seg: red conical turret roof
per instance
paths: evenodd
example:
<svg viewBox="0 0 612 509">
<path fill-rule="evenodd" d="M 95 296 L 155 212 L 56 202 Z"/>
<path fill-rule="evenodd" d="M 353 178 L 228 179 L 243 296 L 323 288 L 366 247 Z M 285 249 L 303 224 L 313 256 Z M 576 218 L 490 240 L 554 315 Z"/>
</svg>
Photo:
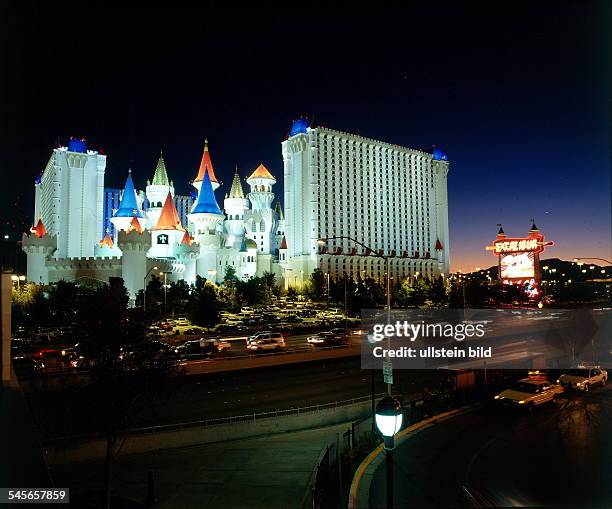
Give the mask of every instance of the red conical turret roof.
<svg viewBox="0 0 612 509">
<path fill-rule="evenodd" d="M 185 231 L 185 232 L 182 239 L 181 244 L 185 244 L 189 246 L 191 246 L 192 242 L 193 242 L 193 238 L 189 235 L 188 231 Z"/>
<path fill-rule="evenodd" d="M 443 247 L 439 239 L 436 240 L 435 250 L 443 250 Z"/>
<path fill-rule="evenodd" d="M 176 230 L 185 231 L 181 224 L 171 193 L 169 192 L 167 196 L 163 207 L 157 224 L 155 228 L 157 230 Z"/>
<path fill-rule="evenodd" d="M 107 229 L 105 236 L 101 242 L 99 243 L 100 247 L 107 246 L 110 248 L 114 247 L 113 246 L 113 242 L 109 234 L 108 230 Z"/>
<path fill-rule="evenodd" d="M 197 177 L 196 176 L 195 182 L 199 182 L 203 180 L 205 173 L 208 173 L 211 182 L 218 183 L 218 181 L 215 175 L 210 155 L 208 148 L 208 142 L 209 141 L 205 140 L 205 145 Z"/>
<path fill-rule="evenodd" d="M 37 238 L 42 238 L 47 232 L 47 231 L 42 221 L 42 219 L 39 219 L 38 224 L 37 222 L 36 226 L 31 228 L 31 232 L 35 234 Z"/>
<path fill-rule="evenodd" d="M 132 231 L 136 231 L 137 233 L 142 234 L 143 230 L 136 216 L 134 216 L 131 221 L 128 230 L 128 234 Z"/>
<path fill-rule="evenodd" d="M 287 244 L 285 236 L 283 236 L 281 241 L 280 248 L 281 249 L 287 249 Z"/>
</svg>

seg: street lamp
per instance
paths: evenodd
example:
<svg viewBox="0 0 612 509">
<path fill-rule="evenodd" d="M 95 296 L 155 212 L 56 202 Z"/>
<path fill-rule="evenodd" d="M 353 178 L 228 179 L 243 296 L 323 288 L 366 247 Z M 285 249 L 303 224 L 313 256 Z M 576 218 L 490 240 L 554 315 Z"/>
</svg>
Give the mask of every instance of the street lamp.
<svg viewBox="0 0 612 509">
<path fill-rule="evenodd" d="M 148 271 L 145 276 L 143 280 L 143 313 L 146 312 L 146 282 L 147 278 L 149 275 L 153 270 L 157 270 L 159 268 L 156 266 L 152 266 Z"/>
<path fill-rule="evenodd" d="M 326 272 L 327 282 L 327 308 L 329 312 L 330 302 L 330 273 L 328 272 Z"/>
<path fill-rule="evenodd" d="M 387 481 L 387 509 L 393 509 L 393 496 L 394 492 L 393 485 L 393 450 L 395 446 L 395 442 L 394 437 L 401 427 L 402 421 L 402 410 L 400 402 L 388 394 L 377 404 L 375 418 L 377 427 L 379 431 L 383 436 L 386 459 Z"/>
<path fill-rule="evenodd" d="M 318 238 L 317 243 L 321 246 L 325 246 L 329 240 L 348 240 L 354 243 L 372 253 L 377 257 L 379 257 L 385 260 L 386 270 L 386 289 L 387 311 L 387 324 L 390 324 L 391 320 L 391 309 L 390 264 L 390 257 L 382 254 L 361 242 L 349 236 L 331 236 L 333 237 Z M 392 386 L 389 382 L 387 385 L 388 394 L 391 395 L 391 390 Z"/>
<path fill-rule="evenodd" d="M 169 271 L 160 271 L 160 277 L 163 273 L 164 279 L 164 316 L 168 315 L 167 314 L 167 274 L 172 273 Z"/>
</svg>

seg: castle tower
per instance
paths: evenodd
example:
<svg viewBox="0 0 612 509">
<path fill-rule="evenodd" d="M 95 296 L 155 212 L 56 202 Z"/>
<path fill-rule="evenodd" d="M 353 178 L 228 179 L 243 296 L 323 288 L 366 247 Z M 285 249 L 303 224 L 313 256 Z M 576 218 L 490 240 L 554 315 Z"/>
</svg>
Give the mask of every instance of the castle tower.
<svg viewBox="0 0 612 509">
<path fill-rule="evenodd" d="M 173 199 L 172 194 L 168 192 L 157 223 L 151 230 L 152 234 L 151 242 L 152 246 L 149 255 L 151 257 L 160 257 L 169 258 L 174 256 L 174 247 L 181 242 L 185 231 L 181 224 Z"/>
<path fill-rule="evenodd" d="M 249 201 L 244 194 L 237 167 L 229 194 L 224 201 L 224 208 L 227 218 L 224 224 L 227 235 L 225 247 L 238 247 L 245 233 L 244 218 L 244 214 L 249 208 Z"/>
<path fill-rule="evenodd" d="M 196 279 L 196 261 L 200 252 L 198 244 L 194 242 L 186 230 L 180 244 L 175 249 L 175 256 L 178 261 L 184 264 L 185 268 L 182 278 L 190 285 L 195 283 Z"/>
<path fill-rule="evenodd" d="M 136 217 L 141 227 L 144 227 L 145 223 L 143 212 L 138 205 L 138 202 L 134 186 L 131 175 L 131 168 L 128 172 L 128 176 L 121 197 L 119 207 L 113 215 L 111 221 L 117 231 L 122 230 L 127 230 L 131 222 L 133 217 Z"/>
<path fill-rule="evenodd" d="M 109 229 L 107 228 L 105 236 L 94 249 L 94 256 L 97 258 L 101 258 L 120 257 L 122 253 L 118 247 L 114 244 L 112 239 L 109 233 Z M 134 217 L 133 219 L 139 226 L 138 218 Z M 129 224 L 127 227 L 121 229 L 126 229 L 130 228 Z"/>
<path fill-rule="evenodd" d="M 194 179 L 193 185 L 199 192 L 201 188 L 203 179 L 205 174 L 208 174 L 214 192 L 220 185 L 215 175 L 208 147 L 208 140 L 205 140 L 205 144 L 203 153 L 198 173 L 195 180 Z"/>
<path fill-rule="evenodd" d="M 220 237 L 216 230 L 224 217 L 216 201 L 211 181 L 208 172 L 204 174 L 197 200 L 191 212 L 188 216 L 190 222 L 194 223 L 195 231 L 194 237 L 196 241 L 200 246 L 200 254 L 197 260 L 196 269 L 197 274 L 208 279 L 219 280 L 223 278 L 224 274 L 220 274 L 217 265 L 217 252 L 220 246 Z"/>
<path fill-rule="evenodd" d="M 136 221 L 134 227 L 127 230 L 118 231 L 118 245 L 122 252 L 122 276 L 124 284 L 130 295 L 130 300 L 135 300 L 137 292 L 144 288 L 144 280 L 147 273 L 147 254 L 151 247 L 151 232 L 139 230 L 140 224 Z"/>
<path fill-rule="evenodd" d="M 160 151 L 160 156 L 151 182 L 147 181 L 146 191 L 146 195 L 149 205 L 147 212 L 147 228 L 154 228 L 158 222 L 162 211 L 163 205 L 169 192 L 174 198 L 174 189 L 172 181 L 170 181 L 167 174 L 165 162 L 163 158 L 163 154 Z"/>
<path fill-rule="evenodd" d="M 22 250 L 27 254 L 27 280 L 32 283 L 39 284 L 49 284 L 48 271 L 46 262 L 57 249 L 57 237 L 49 234 L 40 218 L 35 227 L 32 228 L 30 235 L 24 233 L 22 237 Z"/>
<path fill-rule="evenodd" d="M 58 246 L 54 256 L 59 258 L 74 257 L 93 257 L 94 247 L 104 235 L 103 227 L 104 177 L 107 157 L 94 150 L 88 150 L 84 139 L 71 138 L 67 146 L 54 149 L 42 174 L 35 182 L 35 221 L 41 218 L 51 237 L 56 237 Z"/>
<path fill-rule="evenodd" d="M 252 206 L 251 210 L 245 213 L 245 222 L 248 226 L 247 230 L 249 238 L 255 241 L 258 247 L 259 254 L 271 255 L 275 225 L 275 211 L 271 208 L 274 198 L 274 194 L 271 187 L 276 183 L 276 180 L 265 166 L 261 163 L 246 180 L 249 185 L 251 190 L 248 196 Z"/>
</svg>

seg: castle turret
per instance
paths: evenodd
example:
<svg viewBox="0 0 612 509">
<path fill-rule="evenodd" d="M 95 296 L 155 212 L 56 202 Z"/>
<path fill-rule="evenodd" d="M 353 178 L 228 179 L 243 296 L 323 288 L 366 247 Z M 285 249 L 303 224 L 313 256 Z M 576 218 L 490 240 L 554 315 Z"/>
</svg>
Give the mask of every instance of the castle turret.
<svg viewBox="0 0 612 509">
<path fill-rule="evenodd" d="M 188 216 L 190 222 L 194 223 L 195 231 L 194 236 L 196 241 L 200 246 L 200 255 L 197 261 L 196 270 L 198 275 L 210 279 L 214 273 L 217 277 L 222 278 L 224 274 L 217 274 L 218 270 L 217 265 L 217 252 L 220 246 L 220 237 L 217 231 L 217 227 L 224 217 L 216 201 L 209 174 L 205 172 L 201 185 L 197 200 L 191 212 Z"/>
<path fill-rule="evenodd" d="M 257 271 L 257 244 L 251 239 L 243 237 L 240 250 L 240 258 L 241 268 L 239 275 L 244 279 L 248 279 L 256 275 Z"/>
<path fill-rule="evenodd" d="M 134 301 L 138 291 L 144 288 L 144 280 L 147 273 L 147 254 L 151 247 L 151 231 L 138 231 L 135 226 L 127 230 L 118 231 L 118 245 L 122 252 L 122 276 L 124 284 L 130 295 L 130 299 Z"/>
<path fill-rule="evenodd" d="M 229 193 L 224 200 L 224 208 L 227 218 L 224 224 L 227 235 L 225 247 L 238 247 L 245 233 L 244 218 L 244 214 L 249 208 L 249 201 L 244 194 L 237 168 L 236 169 L 231 188 Z"/>
<path fill-rule="evenodd" d="M 183 275 L 183 278 L 187 284 L 194 284 L 196 280 L 196 261 L 200 253 L 199 244 L 195 243 L 186 230 L 180 244 L 175 249 L 175 256 L 178 261 L 184 264 L 185 268 Z"/>
<path fill-rule="evenodd" d="M 114 243 L 109 233 L 109 229 L 107 228 L 105 236 L 100 242 L 94 249 L 94 256 L 97 258 L 101 258 L 120 257 L 122 253 L 118 247 Z M 139 226 L 138 220 L 135 216 L 133 219 L 135 220 Z"/>
<path fill-rule="evenodd" d="M 41 219 L 39 219 L 36 226 L 32 227 L 30 235 L 24 233 L 22 237 L 22 250 L 27 254 L 27 281 L 38 284 L 49 284 L 48 269 L 46 263 L 57 248 L 57 237 L 49 235 Z"/>
<path fill-rule="evenodd" d="M 152 229 L 152 246 L 149 255 L 152 257 L 161 257 L 168 258 L 174 256 L 174 247 L 181 242 L 185 231 L 181 224 L 180 219 L 173 200 L 172 194 L 168 192 L 157 223 Z"/>
<path fill-rule="evenodd" d="M 205 173 L 208 174 L 212 187 L 214 192 L 220 185 L 216 177 L 212 163 L 208 146 L 208 140 L 205 140 L 205 144 L 203 153 L 198 173 L 194 181 L 193 180 L 193 185 L 199 192 L 201 188 Z"/>
<path fill-rule="evenodd" d="M 147 210 L 147 227 L 152 228 L 157 224 L 162 211 L 162 208 L 168 194 L 174 197 L 174 187 L 172 181 L 169 180 L 167 173 L 165 162 L 163 158 L 163 153 L 160 152 L 160 156 L 151 182 L 147 181 L 146 192 L 146 196 L 149 203 Z"/>
<path fill-rule="evenodd" d="M 251 190 L 248 196 L 252 206 L 251 210 L 245 213 L 245 223 L 247 226 L 247 236 L 256 242 L 260 254 L 268 255 L 272 253 L 273 236 L 275 232 L 275 211 L 271 208 L 274 198 L 274 194 L 271 187 L 276 183 L 276 180 L 266 167 L 261 163 L 246 180 L 249 185 Z"/>
<path fill-rule="evenodd" d="M 143 212 L 138 205 L 138 202 L 131 174 L 131 170 L 128 170 L 128 176 L 121 197 L 119 207 L 110 219 L 112 223 L 115 227 L 116 231 L 123 230 L 127 230 L 132 221 L 132 218 L 135 217 L 142 227 L 145 224 Z"/>
</svg>

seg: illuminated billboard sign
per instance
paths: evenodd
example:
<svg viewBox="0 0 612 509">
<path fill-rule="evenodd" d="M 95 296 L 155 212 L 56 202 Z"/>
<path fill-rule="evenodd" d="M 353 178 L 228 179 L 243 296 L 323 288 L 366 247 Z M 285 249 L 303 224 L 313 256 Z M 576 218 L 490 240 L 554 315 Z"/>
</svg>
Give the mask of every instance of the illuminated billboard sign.
<svg viewBox="0 0 612 509">
<path fill-rule="evenodd" d="M 523 253 L 513 253 L 500 256 L 500 273 L 501 279 L 527 279 L 535 277 L 535 257 L 533 252 L 525 252 Z"/>
<path fill-rule="evenodd" d="M 529 252 L 542 251 L 542 237 L 538 237 L 534 238 L 513 239 L 503 240 L 498 240 L 494 241 L 494 250 L 495 254 L 510 253 L 516 253 Z"/>
</svg>

